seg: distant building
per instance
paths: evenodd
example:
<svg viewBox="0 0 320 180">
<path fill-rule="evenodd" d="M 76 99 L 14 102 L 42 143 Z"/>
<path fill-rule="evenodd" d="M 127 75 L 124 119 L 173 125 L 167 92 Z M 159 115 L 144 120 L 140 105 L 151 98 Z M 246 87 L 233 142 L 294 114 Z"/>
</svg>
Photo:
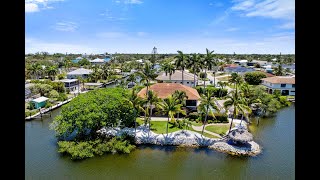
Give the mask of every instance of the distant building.
<svg viewBox="0 0 320 180">
<path fill-rule="evenodd" d="M 96 58 L 96 59 L 88 61 L 92 64 L 95 65 L 102 65 L 106 63 L 105 59 Z"/>
<path fill-rule="evenodd" d="M 64 83 L 65 84 L 65 88 L 69 90 L 70 92 L 78 90 L 79 86 L 79 82 L 78 79 L 64 79 L 60 80 L 57 80 Z"/>
<path fill-rule="evenodd" d="M 194 85 L 194 74 L 184 71 L 184 79 L 182 83 L 182 71 L 178 70 L 174 70 L 176 71 L 171 75 L 171 81 L 168 73 L 166 76 L 165 72 L 160 73 L 160 75 L 155 79 L 159 82 L 157 83 L 163 83 L 161 82 L 168 83 L 178 83 L 191 87 L 195 86 Z M 195 77 L 196 85 L 198 81 L 198 79 L 197 74 Z"/>
<path fill-rule="evenodd" d="M 77 69 L 68 73 L 67 74 L 67 79 L 77 79 L 75 78 L 80 77 L 84 78 L 84 79 L 89 77 L 89 73 L 90 75 L 93 71 L 88 69 L 80 68 L 78 69 Z"/>
<path fill-rule="evenodd" d="M 194 110 L 195 110 L 199 103 L 200 96 L 197 91 L 196 89 L 180 84 L 176 83 L 157 83 L 150 86 L 149 89 L 155 92 L 159 98 L 164 99 L 173 94 L 175 90 L 177 90 L 184 91 L 188 97 L 188 98 L 186 101 L 186 107 L 191 109 Z M 137 95 L 140 97 L 145 98 L 146 94 L 146 88 L 145 86 Z"/>
<path fill-rule="evenodd" d="M 44 107 L 46 105 L 47 101 L 49 98 L 43 96 L 32 100 L 31 103 L 33 103 L 35 108 L 37 109 L 40 108 Z"/>
<path fill-rule="evenodd" d="M 275 77 L 270 77 L 261 79 L 262 81 L 262 83 L 261 84 L 267 87 L 267 92 L 271 94 L 276 90 L 280 90 L 281 94 L 284 95 L 288 95 L 295 96 L 295 77 L 281 76 L 273 76 Z"/>
</svg>

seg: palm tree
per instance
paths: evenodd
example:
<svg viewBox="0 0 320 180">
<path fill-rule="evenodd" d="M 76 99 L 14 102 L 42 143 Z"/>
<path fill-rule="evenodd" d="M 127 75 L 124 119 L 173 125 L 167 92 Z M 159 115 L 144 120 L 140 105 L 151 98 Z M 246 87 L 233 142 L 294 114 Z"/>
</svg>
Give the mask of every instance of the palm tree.
<svg viewBox="0 0 320 180">
<path fill-rule="evenodd" d="M 150 62 L 146 62 L 144 65 L 144 68 L 142 70 L 137 72 L 137 75 L 140 76 L 141 79 L 140 82 L 146 82 L 146 97 L 147 99 L 150 83 L 150 81 L 155 79 L 157 76 L 158 75 L 154 72 L 157 70 L 151 68 L 151 66 Z M 145 114 L 145 122 L 146 120 L 146 112 Z M 146 107 L 147 109 L 147 106 Z M 147 110 L 146 111 L 147 113 Z"/>
<path fill-rule="evenodd" d="M 187 96 L 185 91 L 183 91 L 175 90 L 172 96 L 179 101 L 177 102 L 183 106 L 185 106 L 186 102 L 186 101 L 188 98 L 188 96 Z M 177 119 L 179 119 L 179 113 L 177 113 Z"/>
<path fill-rule="evenodd" d="M 237 89 L 236 90 L 229 92 L 231 93 L 227 96 L 228 100 L 224 102 L 224 106 L 226 110 L 230 108 L 229 107 L 233 106 L 233 114 L 231 123 L 229 129 L 229 134 L 233 123 L 233 119 L 237 117 L 238 113 L 240 112 L 244 115 L 246 116 L 247 120 L 248 118 L 246 114 L 246 111 L 249 115 L 251 112 L 251 110 L 249 106 L 248 108 L 246 101 L 241 95 Z M 241 126 L 242 121 L 242 119 L 240 124 Z"/>
<path fill-rule="evenodd" d="M 164 70 L 167 77 L 167 74 L 169 74 L 169 79 L 171 82 L 171 75 L 175 72 L 175 68 L 174 63 L 173 65 L 170 61 L 166 61 L 160 66 L 162 66 L 162 70 Z"/>
<path fill-rule="evenodd" d="M 133 106 L 134 110 L 135 127 L 135 133 L 136 131 L 136 126 L 137 128 L 136 121 L 137 116 L 138 118 L 139 112 L 144 112 L 143 105 L 144 102 L 142 98 L 137 95 L 137 90 L 136 88 L 132 88 L 131 94 L 130 95 L 128 99 L 129 103 Z"/>
<path fill-rule="evenodd" d="M 169 95 L 167 99 L 162 100 L 162 102 L 158 104 L 158 106 L 162 113 L 166 114 L 168 117 L 167 125 L 166 130 L 166 134 L 168 134 L 168 130 L 169 118 L 174 119 L 174 115 L 177 113 L 180 113 L 185 114 L 185 110 L 184 112 L 181 108 L 182 105 L 178 103 L 178 100 L 173 97 L 171 96 L 173 95 Z"/>
<path fill-rule="evenodd" d="M 55 75 L 56 76 L 58 71 L 56 66 L 47 66 L 46 69 L 46 71 L 49 77 L 52 81 L 55 79 Z"/>
<path fill-rule="evenodd" d="M 218 110 L 219 112 L 219 110 L 215 103 L 214 92 L 212 91 L 207 91 L 206 93 L 201 95 L 201 99 L 200 100 L 201 102 L 199 106 L 198 105 L 198 109 L 200 112 L 204 112 L 206 113 L 205 118 L 203 123 L 202 136 L 204 131 L 204 130 L 207 119 L 207 118 L 209 111 L 213 116 L 215 118 L 213 113 L 213 109 Z"/>
<path fill-rule="evenodd" d="M 205 72 L 205 76 L 207 76 L 207 70 L 211 70 L 213 67 L 214 66 L 218 65 L 217 64 L 217 63 L 214 56 L 216 56 L 212 53 L 215 51 L 211 50 L 213 51 L 209 51 L 206 47 L 206 53 L 203 59 L 202 60 L 203 65 Z M 205 91 L 206 85 L 204 80 L 204 82 L 204 93 Z"/>
<path fill-rule="evenodd" d="M 41 73 L 42 68 L 40 64 L 36 63 L 32 64 L 31 67 L 30 65 L 28 70 L 30 73 L 31 74 L 36 78 L 34 79 L 38 79 L 38 78 Z"/>
<path fill-rule="evenodd" d="M 284 75 L 284 71 L 282 65 L 280 64 L 279 63 L 278 67 L 275 68 L 274 73 L 276 76 L 283 76 Z"/>
<path fill-rule="evenodd" d="M 194 87 L 196 87 L 196 73 L 200 71 L 201 67 L 200 60 L 200 55 L 195 53 L 194 53 L 190 55 L 189 54 L 187 64 L 187 68 L 191 68 L 193 72 L 194 76 Z"/>
<path fill-rule="evenodd" d="M 147 98 L 147 104 L 149 104 L 150 113 L 149 114 L 149 131 L 151 127 L 151 119 L 153 107 L 153 104 L 156 108 L 157 105 L 161 100 L 154 91 L 150 90 L 152 91 L 148 91 Z"/>
<path fill-rule="evenodd" d="M 135 83 L 136 81 L 136 75 L 137 74 L 133 73 L 132 74 L 131 73 L 127 79 L 128 83 L 129 82 Z"/>
<path fill-rule="evenodd" d="M 184 70 L 186 66 L 186 62 L 187 58 L 186 57 L 183 53 L 183 52 L 178 50 L 177 53 L 178 51 L 178 55 L 174 57 L 176 58 L 175 65 L 177 69 L 181 69 L 182 71 L 182 84 L 184 84 Z"/>
<path fill-rule="evenodd" d="M 220 81 L 216 83 L 222 88 L 220 89 L 224 89 L 228 84 L 228 82 Z M 220 98 L 221 96 L 222 90 L 220 90 L 219 95 Z"/>
</svg>

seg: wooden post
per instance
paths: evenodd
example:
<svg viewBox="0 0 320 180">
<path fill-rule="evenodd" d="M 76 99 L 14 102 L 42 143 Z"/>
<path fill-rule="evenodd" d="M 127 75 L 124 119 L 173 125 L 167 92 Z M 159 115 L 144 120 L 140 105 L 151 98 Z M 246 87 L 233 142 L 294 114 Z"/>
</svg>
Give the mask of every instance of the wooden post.
<svg viewBox="0 0 320 180">
<path fill-rule="evenodd" d="M 42 116 L 41 107 L 39 110 L 41 118 L 42 121 Z"/>
</svg>

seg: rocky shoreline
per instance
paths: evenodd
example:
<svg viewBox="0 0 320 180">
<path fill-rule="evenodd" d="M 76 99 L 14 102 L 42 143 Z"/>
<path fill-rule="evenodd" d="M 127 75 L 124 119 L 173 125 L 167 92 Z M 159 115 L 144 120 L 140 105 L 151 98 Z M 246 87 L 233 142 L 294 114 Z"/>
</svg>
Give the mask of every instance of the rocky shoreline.
<svg viewBox="0 0 320 180">
<path fill-rule="evenodd" d="M 135 132 L 134 128 L 122 128 L 124 129 L 116 128 L 107 128 L 109 129 L 104 128 L 98 131 L 100 133 L 107 136 L 120 136 L 125 133 L 131 136 L 135 136 L 135 140 L 136 144 L 145 144 L 162 145 L 160 146 L 169 145 L 175 146 L 198 147 L 207 147 L 210 149 L 216 150 L 220 152 L 227 153 L 232 155 L 243 156 L 255 156 L 261 153 L 261 148 L 256 142 L 252 141 L 248 142 L 246 146 L 237 146 L 233 144 L 228 142 L 228 139 L 224 139 L 208 138 L 203 136 L 199 133 L 187 130 L 182 130 L 171 133 L 165 134 L 157 134 L 151 131 L 149 131 L 148 127 L 143 126 L 139 126 Z"/>
</svg>

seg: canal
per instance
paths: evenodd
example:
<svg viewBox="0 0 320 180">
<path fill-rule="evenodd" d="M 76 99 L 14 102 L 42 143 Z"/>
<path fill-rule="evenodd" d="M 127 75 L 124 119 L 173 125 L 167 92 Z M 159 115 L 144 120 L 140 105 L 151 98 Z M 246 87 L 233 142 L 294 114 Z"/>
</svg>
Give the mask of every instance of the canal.
<svg viewBox="0 0 320 180">
<path fill-rule="evenodd" d="M 49 129 L 49 125 L 54 117 L 60 113 L 61 108 L 57 109 L 52 112 L 52 118 L 49 117 L 42 120 L 36 120 L 25 122 L 25 179 L 162 179 L 166 178 L 173 179 L 288 179 L 294 179 L 295 170 L 295 108 L 293 104 L 292 106 L 279 111 L 275 117 L 271 118 L 261 119 L 258 127 L 254 118 L 249 128 L 254 136 L 254 140 L 263 147 L 263 153 L 255 157 L 235 157 L 208 149 L 166 147 L 160 146 L 140 146 L 130 154 L 126 155 L 110 154 L 81 161 L 74 162 L 68 157 L 61 156 L 57 151 L 56 140 L 54 136 L 54 131 Z"/>
</svg>

